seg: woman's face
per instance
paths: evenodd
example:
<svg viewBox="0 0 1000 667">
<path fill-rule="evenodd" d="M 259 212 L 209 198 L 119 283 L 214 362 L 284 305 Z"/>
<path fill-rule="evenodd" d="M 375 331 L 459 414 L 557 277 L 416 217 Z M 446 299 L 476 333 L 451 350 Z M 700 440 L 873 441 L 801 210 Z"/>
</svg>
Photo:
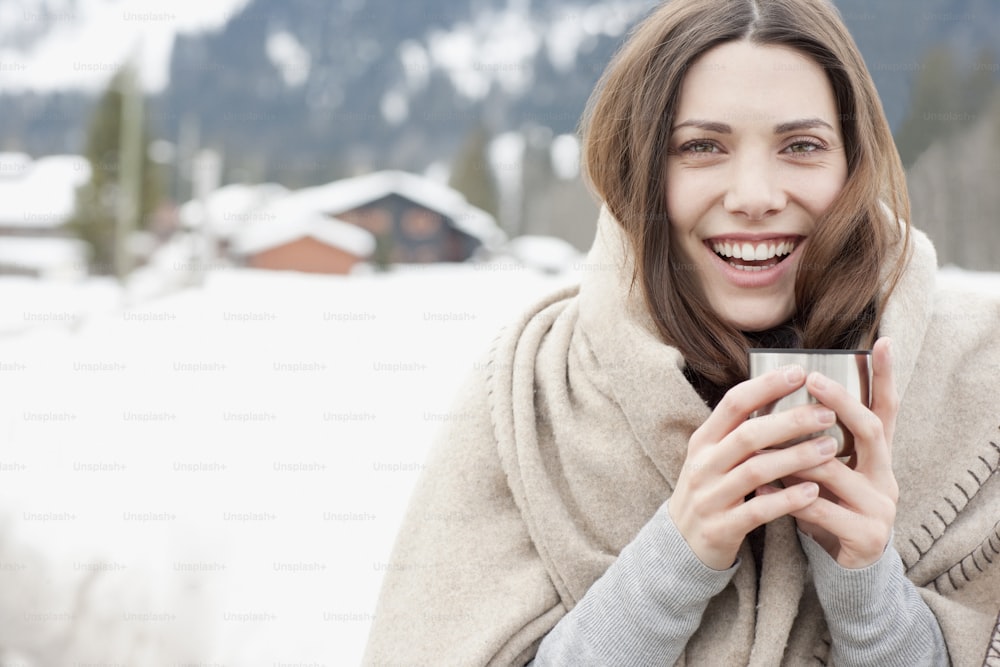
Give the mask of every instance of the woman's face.
<svg viewBox="0 0 1000 667">
<path fill-rule="evenodd" d="M 746 332 L 763 330 L 787 321 L 794 312 L 794 284 L 798 272 L 817 268 L 801 266 L 801 258 L 817 221 L 842 189 L 847 177 L 847 164 L 834 93 L 825 72 L 814 60 L 791 48 L 728 41 L 705 53 L 686 73 L 671 134 L 667 165 L 667 209 L 671 227 L 671 241 L 687 259 L 672 270 L 695 270 L 712 309 L 725 321 Z"/>
</svg>

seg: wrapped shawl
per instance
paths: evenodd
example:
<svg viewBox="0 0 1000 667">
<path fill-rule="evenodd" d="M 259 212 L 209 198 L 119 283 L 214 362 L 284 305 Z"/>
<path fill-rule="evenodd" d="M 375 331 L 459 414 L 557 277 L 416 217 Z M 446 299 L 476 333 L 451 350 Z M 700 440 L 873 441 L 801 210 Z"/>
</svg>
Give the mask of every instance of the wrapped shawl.
<svg viewBox="0 0 1000 667">
<path fill-rule="evenodd" d="M 372 625 L 365 665 L 522 665 L 531 659 L 541 639 L 581 598 L 671 494 L 685 457 L 688 438 L 711 412 L 683 375 L 684 361 L 677 349 L 662 343 L 637 287 L 631 290 L 632 265 L 626 241 L 616 221 L 604 209 L 579 287 L 552 294 L 499 334 L 484 363 L 478 364 L 461 394 L 452 419 L 430 455 L 399 534 Z M 1000 335 L 1000 299 L 935 291 L 936 259 L 929 240 L 917 231 L 907 269 L 885 312 L 880 333 L 894 339 L 894 370 L 901 403 L 893 449 L 894 469 L 901 490 L 893 540 L 910 578 L 937 617 L 954 666 L 1000 665 Z M 826 665 L 831 641 L 790 516 L 766 526 L 762 563 L 756 564 L 746 541 L 740 551 L 741 565 L 726 589 L 712 600 L 677 665 Z"/>
</svg>

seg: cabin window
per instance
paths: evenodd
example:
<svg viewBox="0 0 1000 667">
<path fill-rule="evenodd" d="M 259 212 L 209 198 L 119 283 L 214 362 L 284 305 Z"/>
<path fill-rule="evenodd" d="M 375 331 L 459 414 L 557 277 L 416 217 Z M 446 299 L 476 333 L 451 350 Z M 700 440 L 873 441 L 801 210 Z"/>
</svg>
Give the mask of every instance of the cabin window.
<svg viewBox="0 0 1000 667">
<path fill-rule="evenodd" d="M 443 225 L 442 217 L 438 214 L 422 208 L 410 208 L 403 213 L 401 224 L 403 232 L 408 238 L 416 240 L 425 239 L 432 237 L 438 234 Z"/>
</svg>

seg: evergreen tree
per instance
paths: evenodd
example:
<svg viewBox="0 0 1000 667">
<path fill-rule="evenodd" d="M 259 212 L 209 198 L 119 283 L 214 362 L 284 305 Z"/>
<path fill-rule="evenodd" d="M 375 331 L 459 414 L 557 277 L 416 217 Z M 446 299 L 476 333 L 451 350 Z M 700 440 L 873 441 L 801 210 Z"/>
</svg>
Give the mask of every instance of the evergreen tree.
<svg viewBox="0 0 1000 667">
<path fill-rule="evenodd" d="M 488 155 L 490 134 L 481 123 L 476 125 L 468 135 L 452 165 L 452 170 L 449 185 L 463 194 L 471 204 L 491 214 L 494 218 L 498 217 L 499 202 L 497 188 Z"/>
<path fill-rule="evenodd" d="M 942 46 L 929 51 L 922 64 L 912 90 L 910 112 L 894 137 L 904 166 L 908 168 L 937 140 L 951 137 L 973 125 L 987 107 L 995 82 L 993 75 L 995 68 L 995 55 L 989 50 L 981 50 L 972 66 L 958 67 L 950 50 Z"/>
<path fill-rule="evenodd" d="M 85 153 L 91 167 L 91 179 L 77 190 L 75 212 L 67 226 L 91 248 L 91 272 L 99 274 L 110 274 L 114 272 L 116 216 L 116 203 L 120 186 L 120 170 L 121 128 L 124 97 L 123 86 L 129 73 L 123 67 L 115 75 L 97 103 L 89 123 Z M 141 192 L 138 203 L 138 220 L 141 229 L 146 229 L 162 196 L 162 175 L 147 153 L 150 140 L 144 124 L 142 135 L 142 157 Z"/>
</svg>

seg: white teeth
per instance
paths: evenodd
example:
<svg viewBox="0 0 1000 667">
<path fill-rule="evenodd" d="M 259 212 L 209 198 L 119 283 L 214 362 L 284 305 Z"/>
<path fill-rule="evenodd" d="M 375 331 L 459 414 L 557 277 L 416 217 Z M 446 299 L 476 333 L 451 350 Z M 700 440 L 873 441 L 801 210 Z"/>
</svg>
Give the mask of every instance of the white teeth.
<svg viewBox="0 0 1000 667">
<path fill-rule="evenodd" d="M 755 266 L 739 265 L 734 263 L 730 263 L 730 265 L 738 270 L 749 272 L 757 272 L 770 269 L 777 265 L 777 262 L 776 262 L 763 266 Z"/>
<path fill-rule="evenodd" d="M 716 242 L 712 244 L 713 251 L 722 256 L 728 258 L 741 259 L 747 261 L 763 261 L 771 259 L 777 256 L 784 256 L 790 254 L 795 248 L 795 241 L 784 241 L 779 243 L 765 242 L 755 245 L 748 243 Z"/>
</svg>

